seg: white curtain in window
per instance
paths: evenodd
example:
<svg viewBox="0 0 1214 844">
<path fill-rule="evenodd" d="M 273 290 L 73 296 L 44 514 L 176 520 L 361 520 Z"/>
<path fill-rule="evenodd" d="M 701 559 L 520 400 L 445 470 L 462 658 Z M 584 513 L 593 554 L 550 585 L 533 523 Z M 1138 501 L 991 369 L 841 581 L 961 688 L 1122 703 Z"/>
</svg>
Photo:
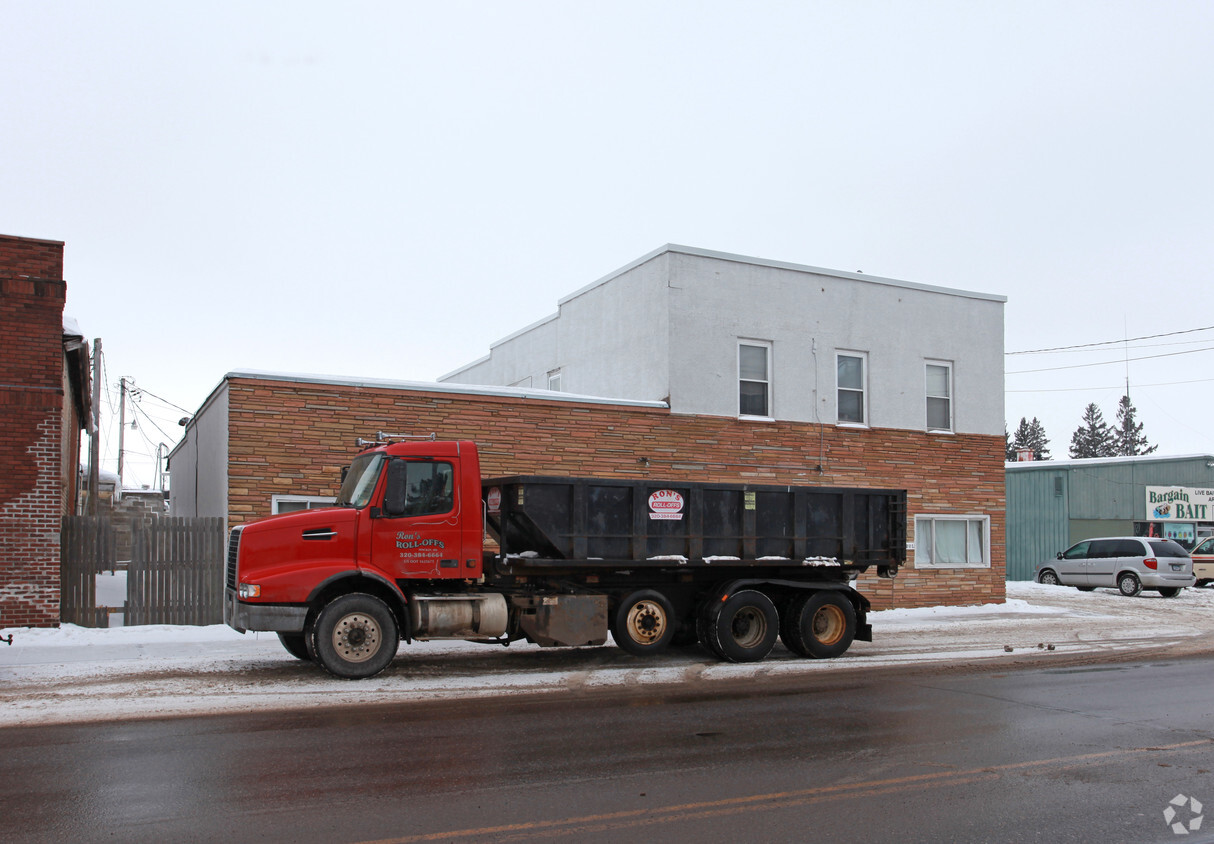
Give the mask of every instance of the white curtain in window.
<svg viewBox="0 0 1214 844">
<path fill-rule="evenodd" d="M 968 529 L 968 563 L 982 565 L 985 559 L 984 550 L 984 523 L 978 520 L 970 520 L 966 522 Z"/>
<path fill-rule="evenodd" d="M 741 345 L 739 351 L 740 378 L 748 380 L 767 381 L 767 351 L 765 347 L 746 345 Z"/>
<path fill-rule="evenodd" d="M 966 544 L 967 532 L 966 528 L 967 522 L 960 520 L 937 520 L 934 525 L 935 529 L 935 543 L 932 561 L 938 564 L 963 564 L 967 562 Z"/>
</svg>

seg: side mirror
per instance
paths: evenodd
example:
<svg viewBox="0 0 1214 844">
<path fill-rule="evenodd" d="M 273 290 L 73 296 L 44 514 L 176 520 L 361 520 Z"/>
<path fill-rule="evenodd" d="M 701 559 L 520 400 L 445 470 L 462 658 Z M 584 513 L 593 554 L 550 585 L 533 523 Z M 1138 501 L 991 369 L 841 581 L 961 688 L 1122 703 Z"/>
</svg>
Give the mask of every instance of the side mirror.
<svg viewBox="0 0 1214 844">
<path fill-rule="evenodd" d="M 383 516 L 388 517 L 397 517 L 402 516 L 406 513 L 407 464 L 405 460 L 393 459 L 388 464 L 384 499 L 383 504 Z"/>
<path fill-rule="evenodd" d="M 1057 552 L 1056 557 L 1056 559 L 1063 559 L 1063 552 Z"/>
</svg>

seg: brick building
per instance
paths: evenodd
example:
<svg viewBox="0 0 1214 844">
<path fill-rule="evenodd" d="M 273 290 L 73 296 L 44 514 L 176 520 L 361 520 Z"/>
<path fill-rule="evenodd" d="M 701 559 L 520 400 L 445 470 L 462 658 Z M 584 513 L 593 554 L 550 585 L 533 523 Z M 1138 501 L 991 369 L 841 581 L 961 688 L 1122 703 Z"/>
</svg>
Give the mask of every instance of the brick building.
<svg viewBox="0 0 1214 844">
<path fill-rule="evenodd" d="M 536 474 L 896 488 L 908 489 L 910 531 L 936 525 L 935 519 L 955 519 L 980 530 L 981 554 L 968 565 L 935 565 L 913 553 L 895 581 L 864 575 L 858 586 L 879 607 L 979 603 L 1004 599 L 1004 444 L 1001 436 L 959 433 L 943 436 L 927 432 L 672 413 L 665 402 L 613 400 L 536 390 L 429 383 L 380 382 L 247 372 L 229 372 L 193 418 L 170 458 L 173 515 L 226 516 L 232 525 L 302 506 L 324 506 L 337 492 L 341 468 L 356 454 L 355 438 L 373 437 L 376 431 L 434 433 L 441 439 L 467 438 L 479 444 L 485 475 Z"/>
<path fill-rule="evenodd" d="M 0 626 L 52 626 L 59 623 L 60 532 L 62 516 L 76 512 L 80 486 L 79 469 L 80 434 L 90 417 L 88 346 L 73 322 L 63 320 L 66 286 L 62 276 L 63 242 L 0 235 L 0 494 Z"/>
</svg>

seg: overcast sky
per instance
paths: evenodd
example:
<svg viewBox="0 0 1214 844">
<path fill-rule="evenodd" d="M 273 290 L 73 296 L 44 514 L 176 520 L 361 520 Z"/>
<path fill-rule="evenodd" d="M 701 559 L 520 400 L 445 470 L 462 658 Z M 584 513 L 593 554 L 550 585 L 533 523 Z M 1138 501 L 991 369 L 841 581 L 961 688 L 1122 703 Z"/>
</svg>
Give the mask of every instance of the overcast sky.
<svg viewBox="0 0 1214 844">
<path fill-rule="evenodd" d="M 553 312 L 559 299 L 667 242 L 1007 296 L 1007 352 L 1117 341 L 1092 351 L 1007 356 L 1006 419 L 1013 430 L 1022 415 L 1043 420 L 1054 457 L 1064 457 L 1086 403 L 1096 402 L 1111 423 L 1127 377 L 1146 434 L 1162 453 L 1214 453 L 1214 2 L 940 2 L 284 3 L 40 2 L 0 0 L 4 34 L 0 56 L 0 233 L 66 241 L 67 313 L 104 346 L 108 387 L 127 375 L 143 390 L 141 429 L 128 435 L 130 484 L 154 481 L 147 454 L 179 433 L 177 408 L 194 411 L 228 371 L 239 368 L 428 381 L 487 353 L 490 343 Z M 117 454 L 112 432 L 105 441 L 109 469 Z"/>
</svg>

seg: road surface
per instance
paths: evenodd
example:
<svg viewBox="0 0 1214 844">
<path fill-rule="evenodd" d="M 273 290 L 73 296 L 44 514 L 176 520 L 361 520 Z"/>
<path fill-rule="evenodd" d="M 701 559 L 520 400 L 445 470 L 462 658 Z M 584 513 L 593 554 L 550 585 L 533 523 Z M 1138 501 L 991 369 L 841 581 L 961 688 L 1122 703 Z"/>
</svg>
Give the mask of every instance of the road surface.
<svg viewBox="0 0 1214 844">
<path fill-rule="evenodd" d="M 869 842 L 1010 841 L 1147 842 L 1212 840 L 1197 824 L 1214 800 L 1214 699 L 1208 690 L 1214 657 L 1155 657 L 1136 660 L 1033 668 L 927 666 L 866 672 L 760 677 L 741 682 L 581 691 L 567 695 L 362 705 L 347 703 L 338 708 L 0 730 L 0 812 L 6 842 L 199 841 L 335 842 L 506 841 L 864 841 Z"/>
</svg>

